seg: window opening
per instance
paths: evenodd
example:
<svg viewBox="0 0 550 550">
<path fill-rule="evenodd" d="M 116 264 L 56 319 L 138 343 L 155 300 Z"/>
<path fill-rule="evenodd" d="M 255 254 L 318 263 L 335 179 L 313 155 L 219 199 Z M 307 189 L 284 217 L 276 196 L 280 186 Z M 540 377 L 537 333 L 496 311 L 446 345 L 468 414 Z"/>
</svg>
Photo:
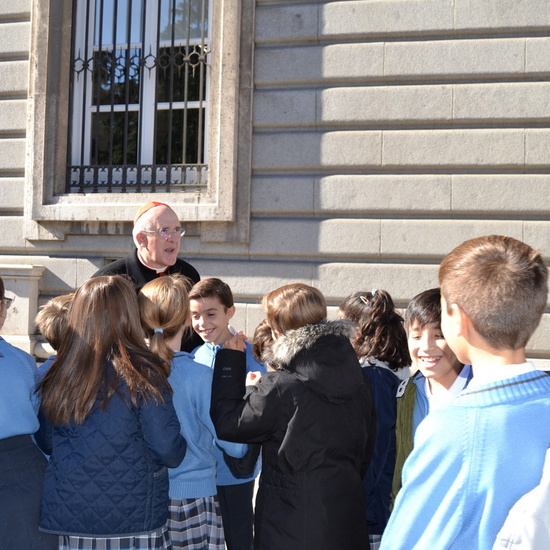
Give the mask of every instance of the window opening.
<svg viewBox="0 0 550 550">
<path fill-rule="evenodd" d="M 208 177 L 207 162 L 207 139 L 210 41 L 209 0 L 76 0 L 73 21 L 71 88 L 71 124 L 67 192 L 174 192 L 206 186 Z"/>
</svg>

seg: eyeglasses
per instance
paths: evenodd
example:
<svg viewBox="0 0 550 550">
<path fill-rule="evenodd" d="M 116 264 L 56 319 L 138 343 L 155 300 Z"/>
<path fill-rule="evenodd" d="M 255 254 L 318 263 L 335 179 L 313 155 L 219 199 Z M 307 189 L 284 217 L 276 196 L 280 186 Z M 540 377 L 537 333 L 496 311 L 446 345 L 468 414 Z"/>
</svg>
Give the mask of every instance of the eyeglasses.
<svg viewBox="0 0 550 550">
<path fill-rule="evenodd" d="M 171 231 L 169 228 L 163 228 L 159 230 L 144 230 L 143 233 L 149 233 L 159 235 L 162 239 L 167 239 L 173 236 L 177 236 L 182 237 L 185 235 L 185 230 L 179 227 Z"/>
<path fill-rule="evenodd" d="M 12 298 L 4 297 L 0 299 L 6 308 L 7 309 L 9 309 L 11 307 L 15 300 L 15 298 Z"/>
</svg>

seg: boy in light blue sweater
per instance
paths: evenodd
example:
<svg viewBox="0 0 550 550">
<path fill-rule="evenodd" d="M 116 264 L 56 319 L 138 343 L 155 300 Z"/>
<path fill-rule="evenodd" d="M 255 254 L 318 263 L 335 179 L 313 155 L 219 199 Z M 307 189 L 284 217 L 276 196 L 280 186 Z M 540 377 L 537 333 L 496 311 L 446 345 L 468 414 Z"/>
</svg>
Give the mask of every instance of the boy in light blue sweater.
<svg viewBox="0 0 550 550">
<path fill-rule="evenodd" d="M 189 303 L 186 279 L 177 275 L 168 275 L 149 282 L 140 290 L 139 297 L 141 324 L 148 339 L 151 350 L 170 365 L 169 381 L 173 391 L 173 402 L 181 427 L 181 432 L 187 442 L 187 452 L 179 467 L 169 469 L 169 505 L 168 528 L 173 547 L 191 550 L 225 550 L 225 541 L 216 486 L 216 458 L 214 451 L 216 443 L 231 457 L 242 458 L 248 450 L 248 445 L 221 441 L 217 439 L 210 413 L 211 392 L 213 371 L 205 365 L 195 362 L 191 354 L 179 351 L 184 330 L 190 328 Z"/>
<path fill-rule="evenodd" d="M 442 261 L 439 272 L 442 300 L 442 328 L 446 340 L 461 362 L 472 366 L 473 378 L 468 387 L 448 406 L 430 413 L 419 426 L 415 436 L 414 448 L 403 468 L 403 484 L 382 541 L 381 550 L 439 549 L 490 550 L 513 504 L 539 483 L 550 438 L 550 376 L 526 361 L 524 348 L 539 323 L 547 301 L 547 269 L 539 253 L 527 245 L 510 237 L 494 236 L 471 239 L 456 248 Z"/>
<path fill-rule="evenodd" d="M 233 296 L 229 286 L 218 278 L 207 278 L 194 285 L 189 295 L 192 327 L 205 343 L 193 351 L 194 360 L 213 369 L 217 351 L 233 336 L 228 323 L 235 313 Z M 251 550 L 253 542 L 253 502 L 254 480 L 260 471 L 261 463 L 259 458 L 252 474 L 241 478 L 234 476 L 224 459 L 222 451 L 218 446 L 215 451 L 217 458 L 217 491 L 222 514 L 226 542 L 228 550 Z M 253 358 L 251 344 L 246 341 L 246 363 L 247 371 L 265 373 L 266 367 Z"/>
</svg>

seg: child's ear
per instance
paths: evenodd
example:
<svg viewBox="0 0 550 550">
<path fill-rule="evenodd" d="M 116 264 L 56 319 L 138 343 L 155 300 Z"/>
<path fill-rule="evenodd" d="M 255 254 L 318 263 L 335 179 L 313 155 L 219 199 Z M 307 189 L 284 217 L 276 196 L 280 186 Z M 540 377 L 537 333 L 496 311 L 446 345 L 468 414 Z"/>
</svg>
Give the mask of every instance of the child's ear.
<svg viewBox="0 0 550 550">
<path fill-rule="evenodd" d="M 450 318 L 454 324 L 455 334 L 459 336 L 463 336 L 468 333 L 471 326 L 471 322 L 469 318 L 461 308 L 456 304 L 452 304 L 449 306 L 450 310 Z"/>
<path fill-rule="evenodd" d="M 232 306 L 226 310 L 227 319 L 229 320 L 230 319 L 234 316 L 235 312 L 235 307 L 234 305 Z"/>
</svg>

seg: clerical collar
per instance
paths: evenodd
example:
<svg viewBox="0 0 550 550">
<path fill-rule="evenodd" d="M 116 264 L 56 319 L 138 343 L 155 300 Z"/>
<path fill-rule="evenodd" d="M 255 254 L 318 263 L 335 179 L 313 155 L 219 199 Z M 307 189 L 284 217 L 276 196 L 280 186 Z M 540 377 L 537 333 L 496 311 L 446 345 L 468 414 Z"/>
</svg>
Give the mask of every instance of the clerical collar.
<svg viewBox="0 0 550 550">
<path fill-rule="evenodd" d="M 141 264 L 146 267 L 146 268 L 156 272 L 158 274 L 164 273 L 168 270 L 169 266 L 167 266 L 160 268 L 155 268 L 148 265 L 144 262 L 139 253 L 139 251 L 137 251 L 137 257 Z"/>
</svg>

